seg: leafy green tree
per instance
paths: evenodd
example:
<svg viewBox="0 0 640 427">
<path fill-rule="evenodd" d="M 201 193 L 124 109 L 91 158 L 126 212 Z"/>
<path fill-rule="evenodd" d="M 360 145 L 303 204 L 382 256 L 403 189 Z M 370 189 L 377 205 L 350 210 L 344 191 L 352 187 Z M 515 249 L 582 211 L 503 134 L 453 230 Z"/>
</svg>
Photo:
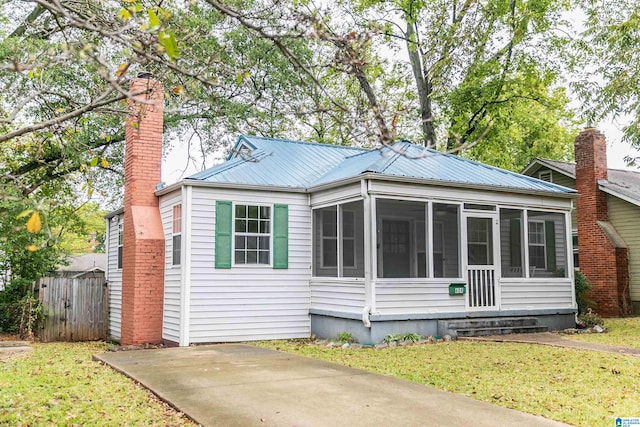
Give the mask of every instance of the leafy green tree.
<svg viewBox="0 0 640 427">
<path fill-rule="evenodd" d="M 585 30 L 580 37 L 574 40 L 573 71 L 577 75 L 573 86 L 583 102 L 582 113 L 587 123 L 595 126 L 604 119 L 619 119 L 626 124 L 623 129 L 625 141 L 640 149 L 640 71 L 638 65 L 640 61 L 640 5 L 635 1 L 626 0 L 614 1 L 600 1 L 586 0 L 581 2 L 586 18 L 584 24 Z M 627 160 L 637 162 L 637 158 Z"/>
</svg>

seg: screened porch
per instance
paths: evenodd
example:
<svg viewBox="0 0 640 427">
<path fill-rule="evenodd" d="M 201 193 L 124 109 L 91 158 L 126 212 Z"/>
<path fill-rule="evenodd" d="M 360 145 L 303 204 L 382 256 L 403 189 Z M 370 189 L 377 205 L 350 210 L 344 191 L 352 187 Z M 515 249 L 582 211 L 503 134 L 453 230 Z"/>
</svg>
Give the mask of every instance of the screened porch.
<svg viewBox="0 0 640 427">
<path fill-rule="evenodd" d="M 406 200 L 376 196 L 372 198 L 320 207 L 313 210 L 312 305 L 329 310 L 359 312 L 366 306 L 374 313 L 420 313 L 474 311 L 495 311 L 544 305 L 545 298 L 564 307 L 572 306 L 569 248 L 567 244 L 568 212 L 518 207 L 503 204 L 471 203 L 437 200 Z M 450 293 L 451 284 L 464 287 L 464 292 Z"/>
</svg>

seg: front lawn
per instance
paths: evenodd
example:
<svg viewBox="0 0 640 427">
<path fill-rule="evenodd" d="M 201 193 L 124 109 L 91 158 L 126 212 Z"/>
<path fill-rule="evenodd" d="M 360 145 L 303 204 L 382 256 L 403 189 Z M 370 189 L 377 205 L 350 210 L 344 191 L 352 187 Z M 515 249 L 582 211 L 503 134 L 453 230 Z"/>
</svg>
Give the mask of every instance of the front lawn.
<svg viewBox="0 0 640 427">
<path fill-rule="evenodd" d="M 567 338 L 598 343 L 629 347 L 640 348 L 640 317 L 631 317 L 629 318 L 611 318 L 604 319 L 604 327 L 610 332 L 597 334 L 578 334 L 566 336 Z"/>
<path fill-rule="evenodd" d="M 108 347 L 105 343 L 93 342 L 89 343 L 63 343 L 33 344 L 33 351 L 23 356 L 0 361 L 0 425 L 22 426 L 41 425 L 70 426 L 93 425 L 128 426 L 191 426 L 196 425 L 183 415 L 157 399 L 150 393 L 126 377 L 91 359 L 92 354 L 103 352 Z"/>
<path fill-rule="evenodd" d="M 615 417 L 638 417 L 640 397 L 640 358 L 613 354 L 523 344 L 457 341 L 446 343 L 379 349 L 350 349 L 332 348 L 293 341 L 259 342 L 257 345 L 337 363 L 356 368 L 404 379 L 436 388 L 470 396 L 476 399 L 579 426 L 613 426 Z"/>
</svg>

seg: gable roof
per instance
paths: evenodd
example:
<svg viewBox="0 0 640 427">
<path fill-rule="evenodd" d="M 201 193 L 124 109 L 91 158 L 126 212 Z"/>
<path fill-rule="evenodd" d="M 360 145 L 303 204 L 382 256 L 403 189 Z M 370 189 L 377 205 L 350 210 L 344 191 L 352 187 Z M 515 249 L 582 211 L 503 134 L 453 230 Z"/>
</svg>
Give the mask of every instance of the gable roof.
<svg viewBox="0 0 640 427">
<path fill-rule="evenodd" d="M 599 189 L 607 193 L 633 204 L 640 206 L 640 172 L 631 170 L 612 169 L 608 169 L 608 180 L 599 180 Z M 575 180 L 575 163 L 571 162 L 564 162 L 541 158 L 534 158 L 522 172 L 524 174 L 533 173 L 541 167 L 546 167 Z"/>
<path fill-rule="evenodd" d="M 368 149 L 247 136 L 240 136 L 233 152 L 226 162 L 191 176 L 186 179 L 223 184 L 238 184 L 294 188 L 306 190 L 358 177 L 393 177 L 460 186 L 475 186 L 519 192 L 551 192 L 559 195 L 576 193 L 574 190 L 526 176 L 412 144 L 406 141 L 399 142 L 390 147 L 378 149 Z"/>
</svg>

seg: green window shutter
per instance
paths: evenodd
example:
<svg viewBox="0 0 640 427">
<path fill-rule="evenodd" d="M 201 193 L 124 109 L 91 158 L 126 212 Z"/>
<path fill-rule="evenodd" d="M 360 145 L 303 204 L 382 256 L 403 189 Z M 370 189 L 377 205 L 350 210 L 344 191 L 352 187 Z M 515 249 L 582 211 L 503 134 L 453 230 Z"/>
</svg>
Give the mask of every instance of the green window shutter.
<svg viewBox="0 0 640 427">
<path fill-rule="evenodd" d="M 274 231 L 273 254 L 273 269 L 288 269 L 288 205 L 278 204 L 274 204 Z"/>
<path fill-rule="evenodd" d="M 511 259 L 510 261 L 511 267 L 522 267 L 522 255 L 521 234 L 520 219 L 510 219 L 510 253 Z"/>
<path fill-rule="evenodd" d="M 216 201 L 216 212 L 215 249 L 215 268 L 231 268 L 232 252 L 231 254 L 232 244 L 232 202 L 228 201 Z"/>
<path fill-rule="evenodd" d="M 556 258 L 555 235 L 555 225 L 554 221 L 545 221 L 545 231 L 546 251 L 547 271 L 552 271 L 556 269 Z"/>
</svg>

